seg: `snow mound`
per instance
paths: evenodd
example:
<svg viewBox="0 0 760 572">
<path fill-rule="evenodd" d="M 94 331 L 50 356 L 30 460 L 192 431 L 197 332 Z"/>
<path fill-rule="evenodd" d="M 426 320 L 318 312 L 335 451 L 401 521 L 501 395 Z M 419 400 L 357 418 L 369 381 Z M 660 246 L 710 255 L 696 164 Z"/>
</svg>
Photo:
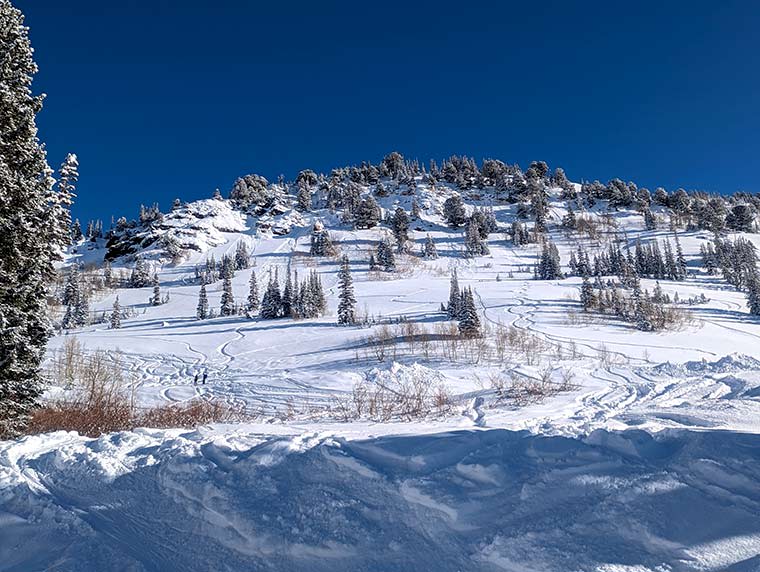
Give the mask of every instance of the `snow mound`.
<svg viewBox="0 0 760 572">
<path fill-rule="evenodd" d="M 647 371 L 657 375 L 674 377 L 693 376 L 717 373 L 729 373 L 750 370 L 760 370 L 760 361 L 750 356 L 739 354 L 731 354 L 714 361 L 691 361 L 680 364 L 675 364 L 667 362 L 648 368 L 642 368 L 642 371 Z"/>
<path fill-rule="evenodd" d="M 128 570 L 133 571 L 254 570 L 293 571 L 380 570 L 384 571 L 537 570 L 756 570 L 760 561 L 760 436 L 721 432 L 671 431 L 653 435 L 640 431 L 596 432 L 584 440 L 501 430 L 477 431 L 346 441 L 319 434 L 265 438 L 239 427 L 232 431 L 139 431 L 89 439 L 65 432 L 0 444 L 0 560 L 7 571 L 43 569 L 62 571 Z"/>
</svg>

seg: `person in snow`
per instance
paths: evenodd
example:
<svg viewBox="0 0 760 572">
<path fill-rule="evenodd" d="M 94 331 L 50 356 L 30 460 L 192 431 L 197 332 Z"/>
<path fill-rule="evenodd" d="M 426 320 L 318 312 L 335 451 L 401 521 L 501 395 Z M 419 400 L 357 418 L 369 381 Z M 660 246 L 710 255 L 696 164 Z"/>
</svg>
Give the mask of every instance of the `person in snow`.
<svg viewBox="0 0 760 572">
<path fill-rule="evenodd" d="M 205 385 L 207 380 L 208 374 L 208 372 L 206 371 L 204 371 L 202 379 L 202 384 Z"/>
<path fill-rule="evenodd" d="M 199 372 L 196 372 L 194 378 L 193 384 L 196 385 L 197 385 L 199 378 Z"/>
</svg>

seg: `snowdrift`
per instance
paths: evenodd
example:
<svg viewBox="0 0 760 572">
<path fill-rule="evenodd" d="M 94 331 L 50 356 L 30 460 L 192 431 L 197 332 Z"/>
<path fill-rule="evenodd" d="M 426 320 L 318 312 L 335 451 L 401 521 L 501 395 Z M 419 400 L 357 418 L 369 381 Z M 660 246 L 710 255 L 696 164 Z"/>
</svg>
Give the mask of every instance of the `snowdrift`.
<svg viewBox="0 0 760 572">
<path fill-rule="evenodd" d="M 188 432 L 143 430 L 90 439 L 64 432 L 0 444 L 0 569 L 7 571 L 167 571 L 214 570 L 333 571 L 337 570 L 430 571 L 497 570 L 522 571 L 590 570 L 611 571 L 758 570 L 760 557 L 760 435 L 712 431 L 618 432 L 597 431 L 584 438 L 550 437 L 504 430 L 469 431 L 351 441 L 316 433 L 292 437 L 263 437 L 241 426 Z"/>
</svg>

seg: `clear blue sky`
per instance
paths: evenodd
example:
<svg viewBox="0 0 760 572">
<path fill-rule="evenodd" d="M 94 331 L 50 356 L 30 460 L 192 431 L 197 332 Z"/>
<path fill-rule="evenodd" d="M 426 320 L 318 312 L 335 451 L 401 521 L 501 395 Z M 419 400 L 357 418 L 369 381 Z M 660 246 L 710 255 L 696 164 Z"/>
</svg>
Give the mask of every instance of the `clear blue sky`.
<svg viewBox="0 0 760 572">
<path fill-rule="evenodd" d="M 721 191 L 760 191 L 757 168 L 760 149 L 760 1 L 697 1 L 419 2 L 258 2 L 238 0 L 194 1 L 14 0 L 26 15 L 40 69 L 35 88 L 49 94 L 39 121 L 41 138 L 47 143 L 51 165 L 57 166 L 69 150 L 80 156 L 81 181 L 74 215 L 82 219 L 137 214 L 138 204 L 156 201 L 166 210 L 175 196 L 187 200 L 209 196 L 217 186 L 226 194 L 236 177 L 253 171 L 273 180 L 280 172 L 291 178 L 302 168 L 323 170 L 367 160 L 378 161 L 391 149 L 426 161 L 457 153 L 527 164 L 536 158 L 564 168 L 571 179 L 608 179 L 617 176 L 643 186 Z"/>
</svg>

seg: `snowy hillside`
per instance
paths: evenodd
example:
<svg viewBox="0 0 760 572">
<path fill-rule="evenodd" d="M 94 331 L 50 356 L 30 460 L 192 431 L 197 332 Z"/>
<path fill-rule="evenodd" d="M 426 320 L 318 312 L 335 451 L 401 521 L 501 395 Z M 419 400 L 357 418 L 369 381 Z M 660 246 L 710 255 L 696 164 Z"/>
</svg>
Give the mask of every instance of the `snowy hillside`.
<svg viewBox="0 0 760 572">
<path fill-rule="evenodd" d="M 716 200 L 699 194 L 651 194 L 630 184 L 578 184 L 533 165 L 527 172 L 499 163 L 446 162 L 438 173 L 391 156 L 379 167 L 364 165 L 322 176 L 305 170 L 294 183 L 272 183 L 253 175 L 238 180 L 230 196 L 176 204 L 168 214 L 144 208 L 139 221 L 120 220 L 109 234 L 76 243 L 61 266 L 60 299 L 76 266 L 88 299 L 84 310 L 63 304 L 53 309 L 60 330 L 48 347 L 51 368 L 76 338 L 87 353 L 102 350 L 122 368 L 130 392 L 140 407 L 214 399 L 244 412 L 248 422 L 186 431 L 141 429 L 90 439 L 64 431 L 0 444 L 0 570 L 128 570 L 592 570 L 607 571 L 760 570 L 760 324 L 752 306 L 755 278 L 740 255 L 760 242 L 741 198 Z M 309 317 L 264 319 L 264 307 L 250 307 L 250 274 L 255 273 L 261 295 L 274 280 L 305 285 L 318 280 L 327 306 Z M 341 257 L 348 260 L 357 305 L 355 324 L 338 325 Z M 464 311 L 452 317 L 450 300 L 453 276 L 465 302 L 470 291 L 480 335 L 466 335 Z M 45 393 L 49 403 L 66 396 L 72 385 L 58 380 Z M 383 260 L 385 239 L 395 253 L 392 267 Z M 317 256 L 311 244 L 323 240 L 333 248 Z M 198 319 L 202 287 L 210 314 Z M 408 219 L 406 248 L 397 222 Z M 594 301 L 584 306 L 584 289 Z"/>
</svg>

